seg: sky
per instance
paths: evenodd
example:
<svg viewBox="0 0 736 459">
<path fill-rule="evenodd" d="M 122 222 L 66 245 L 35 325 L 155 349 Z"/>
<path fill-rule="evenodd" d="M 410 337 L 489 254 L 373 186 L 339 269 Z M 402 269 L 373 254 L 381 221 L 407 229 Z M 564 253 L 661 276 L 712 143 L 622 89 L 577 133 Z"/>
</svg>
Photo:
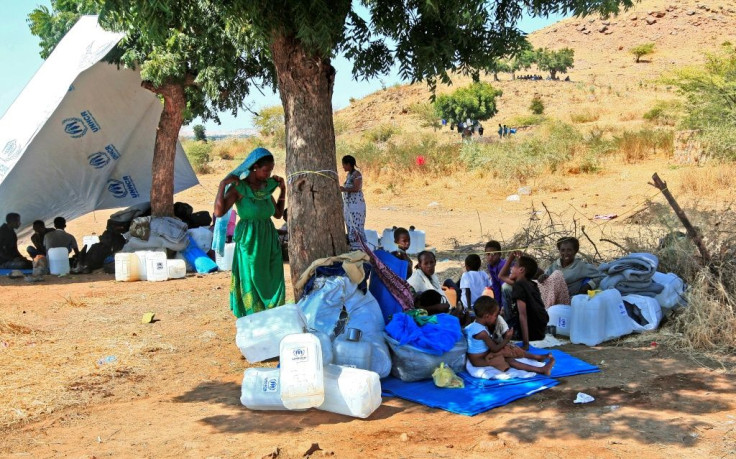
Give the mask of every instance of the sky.
<svg viewBox="0 0 736 459">
<path fill-rule="evenodd" d="M 42 60 L 39 55 L 39 39 L 31 34 L 26 20 L 29 13 L 40 4 L 50 8 L 50 0 L 0 0 L 0 11 L 4 12 L 0 18 L 0 83 L 0 114 L 4 114 L 42 64 Z M 337 72 L 332 106 L 337 110 L 348 106 L 350 98 L 361 98 L 386 86 L 388 87 L 398 83 L 404 83 L 395 70 L 386 76 L 365 81 L 355 81 L 352 77 L 350 62 L 340 56 L 332 61 Z M 208 133 L 253 128 L 253 115 L 247 111 L 239 111 L 237 118 L 228 113 L 220 114 L 221 126 L 213 122 L 204 123 Z M 270 90 L 265 90 L 262 95 L 258 90 L 253 90 L 246 103 L 255 112 L 265 107 L 281 104 L 280 98 Z M 518 27 L 528 33 L 560 20 L 560 16 L 545 18 L 523 18 Z M 192 125 L 200 124 L 200 120 L 195 120 L 183 131 L 190 131 Z"/>
</svg>

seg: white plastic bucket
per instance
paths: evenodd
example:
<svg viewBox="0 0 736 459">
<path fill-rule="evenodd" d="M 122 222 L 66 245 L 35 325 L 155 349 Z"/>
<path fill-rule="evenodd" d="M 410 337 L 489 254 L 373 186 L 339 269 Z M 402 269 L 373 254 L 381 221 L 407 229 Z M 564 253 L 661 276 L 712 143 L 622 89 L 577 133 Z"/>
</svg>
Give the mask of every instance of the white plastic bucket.
<svg viewBox="0 0 736 459">
<path fill-rule="evenodd" d="M 146 259 L 146 272 L 148 281 L 155 282 L 166 281 L 168 278 L 168 274 L 167 257 L 165 252 L 149 252 Z"/>
<path fill-rule="evenodd" d="M 414 255 L 417 254 L 424 250 L 426 246 L 425 239 L 426 236 L 424 231 L 418 230 L 409 231 L 410 237 L 410 246 L 406 253 Z"/>
<path fill-rule="evenodd" d="M 169 279 L 174 279 L 185 278 L 187 270 L 185 260 L 181 259 L 174 259 L 172 260 L 167 260 L 167 274 Z"/>
<path fill-rule="evenodd" d="M 306 409 L 322 405 L 325 398 L 323 365 L 320 339 L 309 333 L 287 335 L 281 341 L 279 349 L 280 365 L 281 401 L 287 409 Z"/>
<path fill-rule="evenodd" d="M 220 271 L 229 271 L 232 269 L 232 265 L 234 257 L 235 247 L 236 243 L 226 243 L 224 247 L 224 256 L 216 255 L 216 263 Z"/>
<path fill-rule="evenodd" d="M 562 305 L 554 305 L 547 309 L 547 312 L 549 317 L 548 326 L 554 327 L 554 333 L 558 335 L 570 337 L 570 327 L 572 311 L 572 307 L 569 305 L 560 304 Z"/>
<path fill-rule="evenodd" d="M 236 344 L 242 353 L 250 363 L 257 362 L 278 356 L 280 341 L 287 335 L 298 333 L 303 333 L 306 328 L 305 320 L 298 306 L 294 304 L 289 304 L 241 317 L 236 320 Z"/>
<path fill-rule="evenodd" d="M 62 275 L 70 273 L 69 252 L 67 248 L 62 247 L 60 248 L 52 248 L 47 251 L 47 256 L 49 264 L 49 272 L 53 275 Z"/>
<path fill-rule="evenodd" d="M 117 253 L 115 256 L 115 281 L 125 282 L 136 281 L 140 280 L 139 263 L 138 257 L 133 253 Z"/>
<path fill-rule="evenodd" d="M 360 418 L 368 418 L 382 403 L 380 379 L 376 372 L 334 365 L 324 365 L 324 401 L 317 409 Z"/>
</svg>

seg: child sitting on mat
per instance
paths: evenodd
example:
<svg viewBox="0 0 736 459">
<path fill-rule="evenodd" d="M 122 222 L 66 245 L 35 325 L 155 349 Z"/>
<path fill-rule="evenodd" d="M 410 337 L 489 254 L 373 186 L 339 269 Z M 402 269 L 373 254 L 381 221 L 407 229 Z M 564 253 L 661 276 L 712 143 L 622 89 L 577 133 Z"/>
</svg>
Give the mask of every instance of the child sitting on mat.
<svg viewBox="0 0 736 459">
<path fill-rule="evenodd" d="M 513 330 L 506 325 L 500 316 L 500 308 L 493 298 L 486 296 L 481 296 L 474 305 L 476 320 L 464 328 L 468 345 L 468 360 L 465 368 L 471 376 L 478 378 L 489 379 L 498 373 L 492 369 L 504 372 L 511 368 L 542 374 L 549 376 L 555 360 L 552 354 L 542 355 L 532 354 L 509 342 L 513 334 Z M 541 362 L 546 362 L 544 366 L 539 367 L 519 362 L 517 358 L 525 358 Z M 493 334 L 489 333 L 489 327 L 494 330 Z"/>
<path fill-rule="evenodd" d="M 461 302 L 465 309 L 469 310 L 478 298 L 483 295 L 485 289 L 491 287 L 491 282 L 487 272 L 480 271 L 481 265 L 481 260 L 479 255 L 475 254 L 469 254 L 465 260 L 465 271 L 462 275 L 460 281 Z"/>
<path fill-rule="evenodd" d="M 411 243 L 410 234 L 408 230 L 402 227 L 394 229 L 394 242 L 397 247 L 396 251 L 391 252 L 391 254 L 400 259 L 408 262 L 408 266 L 407 279 L 412 276 L 412 261 L 407 252 Z"/>
</svg>

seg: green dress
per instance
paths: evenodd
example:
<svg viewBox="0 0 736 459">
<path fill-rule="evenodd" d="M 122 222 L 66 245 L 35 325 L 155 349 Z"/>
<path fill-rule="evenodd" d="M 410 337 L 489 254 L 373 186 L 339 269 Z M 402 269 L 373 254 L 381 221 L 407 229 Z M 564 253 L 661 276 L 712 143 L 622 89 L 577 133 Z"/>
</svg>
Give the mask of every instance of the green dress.
<svg viewBox="0 0 736 459">
<path fill-rule="evenodd" d="M 275 210 L 271 195 L 278 185 L 274 179 L 268 179 L 266 188 L 255 192 L 243 180 L 235 186 L 242 198 L 234 204 L 240 219 L 235 229 L 234 238 L 236 245 L 232 267 L 232 276 L 230 294 L 230 305 L 235 317 L 240 317 L 284 304 L 285 300 L 285 286 L 282 255 L 277 232 L 271 220 Z"/>
</svg>

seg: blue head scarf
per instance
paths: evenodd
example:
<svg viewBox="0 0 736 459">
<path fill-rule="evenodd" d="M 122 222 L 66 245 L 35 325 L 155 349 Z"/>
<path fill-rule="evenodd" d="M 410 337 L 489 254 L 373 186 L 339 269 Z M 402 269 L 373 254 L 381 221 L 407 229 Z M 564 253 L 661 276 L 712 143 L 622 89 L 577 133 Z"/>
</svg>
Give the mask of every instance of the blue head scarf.
<svg viewBox="0 0 736 459">
<path fill-rule="evenodd" d="M 272 153 L 268 150 L 262 147 L 258 147 L 251 152 L 241 165 L 240 165 L 229 174 L 231 175 L 235 175 L 241 180 L 245 179 L 249 174 L 252 167 L 261 159 L 265 157 L 269 156 L 273 157 Z"/>
</svg>

